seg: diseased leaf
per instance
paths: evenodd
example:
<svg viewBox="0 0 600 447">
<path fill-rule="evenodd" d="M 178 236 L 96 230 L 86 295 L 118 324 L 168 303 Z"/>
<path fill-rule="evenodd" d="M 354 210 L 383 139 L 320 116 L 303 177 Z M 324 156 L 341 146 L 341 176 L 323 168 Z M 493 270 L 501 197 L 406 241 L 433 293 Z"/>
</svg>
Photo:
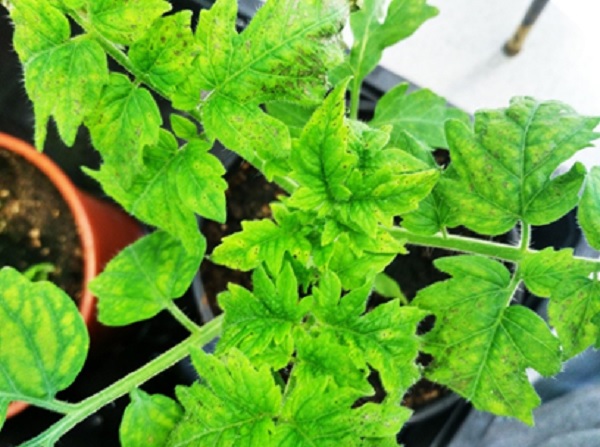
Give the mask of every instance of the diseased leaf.
<svg viewBox="0 0 600 447">
<path fill-rule="evenodd" d="M 303 263 L 308 262 L 312 245 L 305 236 L 307 228 L 302 226 L 294 214 L 286 211 L 283 207 L 274 205 L 273 211 L 277 222 L 265 219 L 256 221 L 242 221 L 242 231 L 223 238 L 221 245 L 217 246 L 211 256 L 211 260 L 216 263 L 244 271 L 254 269 L 264 262 L 273 275 L 279 272 L 287 254 Z"/>
<path fill-rule="evenodd" d="M 585 186 L 578 210 L 578 221 L 581 226 L 585 236 L 589 244 L 596 249 L 600 250 L 600 166 L 594 166 L 586 178 Z"/>
<path fill-rule="evenodd" d="M 88 173 L 101 183 L 105 191 L 118 201 L 125 209 L 141 220 L 165 230 L 183 241 L 188 250 L 193 251 L 195 246 L 201 243 L 195 213 L 207 218 L 221 222 L 225 221 L 225 191 L 228 185 L 221 176 L 226 172 L 220 161 L 213 155 L 208 152 L 210 145 L 202 140 L 193 140 L 178 150 L 175 138 L 169 132 L 161 131 L 158 145 L 146 147 L 144 165 L 130 175 L 130 187 L 124 187 L 120 174 L 127 166 L 103 165 L 100 171 Z"/>
<path fill-rule="evenodd" d="M 359 394 L 353 389 L 336 387 L 329 377 L 320 377 L 307 381 L 300 377 L 294 387 L 288 388 L 274 438 L 274 445 L 281 447 L 306 447 L 317 446 L 321 447 L 352 446 L 361 446 L 364 437 L 392 437 L 396 435 L 410 414 L 409 410 L 396 404 L 380 405 L 368 404 L 356 409 L 351 409 Z"/>
<path fill-rule="evenodd" d="M 266 104 L 266 109 L 270 115 L 287 125 L 292 138 L 299 138 L 304 127 L 308 122 L 315 110 L 315 107 L 304 107 L 296 104 L 279 101 Z"/>
<path fill-rule="evenodd" d="M 224 358 L 220 359 L 196 349 L 192 353 L 193 364 L 202 378 L 200 382 L 189 387 L 178 387 L 176 391 L 177 397 L 185 409 L 185 415 L 170 436 L 167 447 L 195 447 L 201 445 L 220 447 L 231 446 L 249 447 L 260 446 L 274 447 L 278 444 L 271 443 L 271 434 L 274 428 L 273 418 L 277 415 L 281 404 L 281 391 L 276 384 L 268 367 L 255 368 L 243 354 L 235 349 L 231 349 Z"/>
<path fill-rule="evenodd" d="M 384 270 L 386 266 L 392 262 L 397 254 L 385 254 L 364 252 L 359 255 L 349 248 L 352 244 L 349 236 L 345 234 L 333 245 L 328 261 L 328 266 L 340 279 L 344 288 L 350 290 L 360 287 L 366 282 L 370 282 L 378 274 Z"/>
<path fill-rule="evenodd" d="M 436 315 L 436 322 L 432 331 L 425 335 L 425 351 L 433 356 L 434 361 L 428 368 L 427 377 L 436 382 L 444 384 L 471 401 L 477 409 L 500 415 L 514 416 L 529 424 L 533 423 L 532 410 L 541 402 L 525 375 L 526 368 L 533 368 L 546 377 L 561 370 L 561 357 L 559 341 L 552 334 L 544 321 L 532 311 L 521 306 L 508 306 L 514 291 L 510 272 L 499 262 L 479 256 L 454 256 L 438 259 L 435 263 L 436 267 L 452 276 L 449 280 L 434 284 L 420 291 L 413 304 Z"/>
<path fill-rule="evenodd" d="M 167 1 L 161 0 L 94 0 L 88 2 L 88 7 L 89 19 L 94 28 L 105 37 L 118 44 L 129 45 L 141 38 L 151 26 L 153 22 L 163 14 L 171 9 L 170 5 Z"/>
<path fill-rule="evenodd" d="M 354 121 L 344 122 L 345 83 L 337 87 L 326 99 L 323 104 L 312 116 L 292 152 L 291 163 L 293 170 L 290 175 L 300 186 L 287 202 L 289 206 L 312 212 L 316 211 L 320 217 L 336 221 L 337 228 L 374 235 L 379 224 L 392 225 L 393 217 L 416 208 L 420 200 L 430 192 L 438 177 L 438 172 L 405 152 L 393 149 L 383 149 L 389 138 L 387 133 Z"/>
<path fill-rule="evenodd" d="M 122 447 L 164 447 L 171 432 L 183 416 L 182 408 L 174 401 L 166 396 L 158 394 L 150 395 L 139 389 L 134 389 L 131 393 L 131 401 L 125 410 L 119 431 L 119 438 Z"/>
<path fill-rule="evenodd" d="M 41 4 L 33 3 L 28 0 L 19 3 L 12 15 L 16 28 L 14 40 L 14 44 L 23 63 L 24 69 L 26 91 L 33 102 L 36 122 L 35 144 L 39 149 L 43 149 L 46 133 L 47 122 L 51 116 L 55 119 L 60 136 L 68 146 L 73 145 L 78 128 L 86 116 L 92 112 L 98 101 L 104 85 L 108 82 L 108 73 L 106 57 L 102 48 L 97 42 L 85 35 L 70 39 L 71 32 L 68 21 L 62 13 L 45 2 Z"/>
<path fill-rule="evenodd" d="M 586 278 L 592 273 L 592 269 L 583 261 L 575 259 L 573 255 L 573 249 L 564 249 L 559 251 L 555 251 L 551 248 L 547 248 L 539 252 L 527 254 L 521 263 L 521 273 L 526 286 L 533 293 L 541 297 L 551 297 L 560 285 L 565 281 L 575 278 Z"/>
<path fill-rule="evenodd" d="M 469 123 L 469 116 L 465 112 L 448 106 L 445 99 L 425 88 L 408 94 L 409 83 L 401 83 L 383 95 L 377 104 L 374 117 L 370 123 L 372 127 L 392 126 L 390 144 L 403 150 L 402 142 L 404 142 L 402 134 L 408 132 L 418 139 L 435 148 L 447 148 L 444 127 L 445 121 L 451 118 L 457 119 L 465 123 Z"/>
<path fill-rule="evenodd" d="M 446 123 L 446 135 L 450 148 L 453 169 L 456 175 L 443 189 L 443 193 L 452 204 L 462 223 L 476 232 L 492 235 L 500 234 L 512 228 L 519 220 L 532 225 L 543 225 L 556 220 L 573 208 L 579 201 L 578 192 L 584 177 L 584 170 L 578 163 L 567 173 L 551 179 L 551 175 L 561 163 L 586 146 L 597 136 L 593 131 L 600 119 L 579 116 L 568 106 L 557 101 L 539 102 L 529 97 L 513 98 L 510 108 L 476 112 L 474 132 L 458 121 L 451 120 Z"/>
<path fill-rule="evenodd" d="M 89 345 L 89 339 L 85 324 L 73 300 L 55 285 L 48 282 L 31 282 L 11 267 L 5 267 L 0 270 L 0 358 L 0 414 L 5 414 L 7 401 L 52 400 L 58 391 L 65 389 L 72 383 L 83 366 Z"/>
<path fill-rule="evenodd" d="M 307 105 L 316 103 L 321 99 L 327 88 L 326 75 L 328 67 L 338 64 L 342 59 L 342 46 L 332 43 L 347 17 L 348 5 L 345 0 L 308 0 L 301 2 L 285 0 L 265 3 L 240 35 L 234 30 L 238 3 L 234 0 L 220 0 L 210 10 L 201 12 L 197 35 L 202 51 L 198 61 L 202 88 L 208 92 L 202 111 L 207 135 L 218 139 L 231 149 L 240 152 L 243 156 L 264 169 L 269 178 L 278 172 L 287 173 L 280 164 L 288 155 L 290 146 L 289 133 L 286 126 L 261 111 L 259 105 L 274 100 L 283 100 Z"/>
<path fill-rule="evenodd" d="M 316 320 L 323 323 L 322 332 L 334 334 L 342 345 L 346 346 L 348 355 L 359 365 L 370 366 L 378 371 L 387 395 L 394 399 L 399 399 L 414 382 L 420 378 L 420 372 L 415 362 L 420 344 L 416 332 L 417 325 L 427 314 L 413 307 L 401 307 L 398 300 L 393 300 L 375 307 L 372 311 L 366 312 L 367 298 L 370 292 L 370 284 L 353 290 L 343 296 L 340 281 L 334 274 L 327 272 L 313 293 L 315 302 L 313 310 Z"/>
<path fill-rule="evenodd" d="M 252 277 L 254 290 L 251 292 L 234 284 L 229 284 L 229 291 L 220 294 L 218 298 L 219 304 L 225 313 L 222 335 L 216 353 L 224 353 L 233 348 L 239 349 L 256 365 L 266 364 L 276 370 L 284 367 L 290 362 L 294 349 L 294 341 L 292 335 L 294 327 L 300 324 L 307 311 L 308 299 L 299 300 L 297 282 L 290 264 L 286 264 L 273 282 L 262 267 L 255 270 Z"/>
<path fill-rule="evenodd" d="M 294 366 L 294 376 L 299 377 L 306 376 L 307 381 L 318 380 L 323 377 L 329 376 L 339 388 L 353 388 L 361 395 L 367 396 L 373 394 L 373 388 L 367 380 L 370 370 L 364 365 L 358 366 L 347 353 L 347 348 L 339 342 L 338 336 L 331 332 L 320 333 L 315 337 L 304 330 L 299 329 L 294 332 L 294 340 L 296 348 L 296 358 Z"/>
<path fill-rule="evenodd" d="M 435 7 L 427 5 L 426 0 L 394 0 L 390 1 L 378 0 L 364 0 L 360 9 L 352 14 L 350 20 L 354 41 L 347 64 L 350 72 L 360 82 L 376 67 L 380 60 L 384 49 L 395 44 L 411 35 L 428 19 L 437 15 L 438 11 Z"/>
<path fill-rule="evenodd" d="M 561 281 L 551 295 L 551 299 L 548 311 L 550 322 L 557 332 L 562 345 L 564 358 L 568 359 L 578 354 L 590 346 L 596 344 L 600 334 L 600 327 L 597 323 L 598 315 L 600 315 L 600 282 L 597 277 L 593 279 L 581 277 Z"/>
<path fill-rule="evenodd" d="M 133 43 L 128 53 L 132 65 L 149 79 L 153 86 L 171 97 L 182 83 L 187 80 L 194 68 L 193 64 L 199 53 L 199 48 L 190 28 L 191 22 L 191 11 L 184 11 L 173 15 L 165 17 L 155 21 L 143 38 Z M 199 94 L 197 94 L 195 103 L 199 102 Z"/>
<path fill-rule="evenodd" d="M 104 324 L 112 326 L 120 326 L 147 319 L 152 317 L 167 307 L 172 300 L 183 295 L 189 286 L 198 269 L 205 250 L 205 243 L 191 247 L 184 247 L 181 242 L 169 234 L 162 231 L 157 231 L 139 240 L 126 248 L 113 258 L 101 274 L 90 283 L 89 287 L 98 298 L 99 320 Z"/>
<path fill-rule="evenodd" d="M 105 163 L 116 165 L 120 172 L 124 172 L 124 168 L 133 163 L 141 163 L 143 148 L 148 145 L 157 144 L 159 137 L 159 130 L 162 120 L 158 107 L 149 91 L 143 88 L 135 86 L 125 75 L 113 73 L 110 77 L 109 83 L 105 88 L 95 112 L 85 121 L 89 129 L 94 147 L 101 153 Z M 126 187 L 130 186 L 125 182 Z"/>
</svg>

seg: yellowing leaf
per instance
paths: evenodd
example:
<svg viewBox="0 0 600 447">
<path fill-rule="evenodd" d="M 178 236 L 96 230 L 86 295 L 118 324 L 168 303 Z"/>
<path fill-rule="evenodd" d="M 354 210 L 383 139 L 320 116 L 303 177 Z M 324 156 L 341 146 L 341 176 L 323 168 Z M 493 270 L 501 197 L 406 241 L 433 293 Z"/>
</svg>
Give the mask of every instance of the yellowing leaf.
<svg viewBox="0 0 600 447">
<path fill-rule="evenodd" d="M 273 282 L 262 268 L 255 270 L 252 277 L 253 291 L 251 292 L 234 284 L 229 284 L 229 291 L 220 294 L 218 298 L 219 304 L 225 313 L 222 335 L 216 353 L 226 352 L 233 347 L 239 349 L 256 365 L 266 364 L 276 369 L 284 368 L 290 361 L 294 350 L 292 332 L 294 327 L 300 324 L 307 311 L 307 299 L 299 300 L 297 282 L 290 264 L 286 264 Z"/>
<path fill-rule="evenodd" d="M 48 119 L 53 116 L 57 124 L 59 133 L 67 145 L 73 144 L 79 126 L 87 115 L 91 113 L 99 100 L 103 87 L 108 81 L 108 73 L 106 57 L 100 45 L 92 39 L 85 35 L 70 39 L 71 32 L 67 18 L 57 9 L 44 2 L 37 4 L 28 0 L 19 3 L 12 15 L 16 27 L 15 34 L 15 46 L 24 64 L 26 90 L 33 102 L 36 121 L 36 147 L 43 149 Z"/>
<path fill-rule="evenodd" d="M 371 286 L 364 286 L 341 296 L 341 283 L 335 275 L 326 273 L 313 294 L 315 302 L 314 315 L 323 325 L 322 332 L 334 334 L 357 365 L 369 365 L 379 373 L 383 385 L 388 395 L 399 399 L 420 376 L 419 369 L 415 362 L 420 344 L 416 334 L 416 326 L 427 314 L 415 308 L 401 307 L 397 299 L 378 306 L 366 313 L 366 300 Z"/>
<path fill-rule="evenodd" d="M 342 47 L 331 44 L 349 13 L 346 0 L 309 0 L 298 2 L 291 0 L 270 1 L 263 5 L 245 30 L 239 35 L 235 30 L 237 0 L 220 0 L 209 10 L 201 13 L 197 36 L 202 52 L 198 61 L 199 75 L 202 80 L 202 88 L 208 92 L 202 111 L 207 134 L 222 141 L 227 147 L 238 152 L 264 170 L 269 177 L 279 173 L 286 173 L 281 161 L 288 156 L 290 145 L 289 133 L 286 126 L 264 113 L 259 106 L 273 100 L 284 100 L 309 105 L 320 100 L 327 88 L 326 75 L 328 68 L 340 62 L 342 57 Z"/>
<path fill-rule="evenodd" d="M 57 287 L 49 282 L 30 282 L 12 268 L 4 267 L 0 272 L 0 363 L 0 413 L 4 412 L 7 401 L 18 401 L 31 399 L 52 400 L 57 392 L 63 390 L 71 384 L 81 369 L 85 360 L 89 344 L 89 339 L 84 322 L 73 300 Z"/>
<path fill-rule="evenodd" d="M 170 434 L 183 415 L 181 407 L 173 400 L 163 395 L 158 394 L 150 395 L 139 389 L 131 391 L 131 401 L 125 410 L 119 431 L 119 438 L 122 447 L 163 447 L 166 443 Z"/>
<path fill-rule="evenodd" d="M 476 112 L 474 131 L 458 121 L 451 120 L 446 123 L 446 135 L 450 148 L 454 177 L 449 177 L 443 193 L 460 217 L 460 222 L 477 232 L 491 235 L 500 234 L 510 229 L 520 220 L 533 225 L 547 224 L 559 218 L 575 206 L 579 200 L 578 193 L 586 171 L 578 163 L 567 173 L 557 177 L 550 178 L 555 169 L 579 150 L 587 146 L 597 136 L 593 131 L 599 120 L 578 115 L 569 107 L 557 101 L 539 102 L 531 98 L 513 98 L 510 108 Z"/>
<path fill-rule="evenodd" d="M 156 19 L 172 8 L 167 1 L 161 0 L 89 0 L 88 5 L 89 20 L 95 29 L 100 32 L 103 36 L 116 43 L 120 44 L 129 45 L 142 37 Z"/>
<path fill-rule="evenodd" d="M 508 306 L 514 290 L 511 286 L 511 274 L 500 262 L 477 256 L 459 256 L 438 259 L 435 264 L 439 269 L 451 275 L 451 279 L 430 286 L 420 291 L 413 303 L 418 307 L 434 314 L 436 318 L 434 329 L 425 336 L 425 351 L 433 355 L 434 361 L 428 368 L 427 376 L 434 381 L 444 384 L 471 401 L 477 409 L 503 415 L 516 417 L 529 424 L 533 422 L 532 410 L 541 402 L 525 373 L 526 368 L 533 368 L 546 377 L 561 370 L 561 356 L 558 339 L 553 336 L 545 322 L 532 311 L 521 306 Z"/>
<path fill-rule="evenodd" d="M 167 307 L 173 298 L 178 298 L 184 294 L 196 274 L 204 253 L 205 244 L 194 247 L 184 247 L 181 242 L 165 232 L 157 231 L 139 240 L 127 247 L 111 260 L 103 272 L 90 283 L 90 288 L 99 300 L 99 320 L 104 324 L 114 326 L 125 325 L 150 318 Z"/>
<path fill-rule="evenodd" d="M 568 359 L 578 354 L 590 346 L 596 344 L 600 336 L 600 327 L 597 323 L 600 312 L 600 281 L 583 277 L 563 279 L 552 293 L 548 311 L 551 323 L 556 329 L 563 348 L 564 358 Z"/>
<path fill-rule="evenodd" d="M 198 349 L 192 352 L 193 363 L 203 380 L 188 388 L 178 387 L 175 392 L 185 411 L 185 415 L 170 436 L 167 447 L 195 447 L 201 445 L 220 447 L 235 447 L 276 446 L 269 438 L 274 426 L 273 419 L 277 413 L 281 404 L 281 392 L 267 366 L 256 370 L 244 355 L 234 349 L 230 350 L 227 355 L 221 359 L 206 354 Z"/>
<path fill-rule="evenodd" d="M 125 75 L 112 73 L 109 83 L 104 90 L 95 113 L 86 120 L 86 124 L 89 128 L 94 146 L 102 155 L 105 163 L 117 165 L 120 172 L 124 173 L 128 165 L 132 163 L 140 163 L 142 158 L 142 151 L 145 146 L 157 143 L 159 136 L 159 127 L 162 121 L 158 107 L 148 90 L 134 85 Z"/>
<path fill-rule="evenodd" d="M 138 71 L 147 77 L 153 86 L 170 97 L 176 94 L 179 85 L 188 79 L 194 68 L 193 63 L 198 55 L 199 49 L 191 30 L 191 11 L 184 11 L 155 21 L 143 38 L 133 43 L 128 53 L 131 62 Z M 193 101 L 194 105 L 199 102 L 199 91 Z"/>
</svg>

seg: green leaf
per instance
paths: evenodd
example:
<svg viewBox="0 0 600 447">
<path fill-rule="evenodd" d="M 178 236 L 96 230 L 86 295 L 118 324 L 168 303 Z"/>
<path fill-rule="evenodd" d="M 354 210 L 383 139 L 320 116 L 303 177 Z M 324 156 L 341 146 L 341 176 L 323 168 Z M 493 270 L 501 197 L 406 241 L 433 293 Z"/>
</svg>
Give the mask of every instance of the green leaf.
<svg viewBox="0 0 600 447">
<path fill-rule="evenodd" d="M 352 14 L 350 20 L 354 41 L 347 64 L 354 77 L 360 82 L 376 67 L 382 56 L 384 49 L 395 44 L 411 35 L 428 19 L 437 15 L 438 11 L 435 7 L 426 4 L 426 0 L 393 0 L 389 2 L 382 0 L 364 0 L 360 10 Z"/>
<path fill-rule="evenodd" d="M 590 172 L 585 182 L 585 186 L 578 210 L 578 220 L 589 244 L 593 247 L 600 250 L 600 166 L 594 166 Z"/>
<path fill-rule="evenodd" d="M 192 249 L 183 246 L 181 242 L 165 232 L 157 231 L 139 240 L 127 247 L 111 260 L 103 272 L 90 283 L 89 287 L 99 299 L 99 320 L 104 324 L 112 326 L 120 326 L 147 319 L 152 317 L 167 307 L 173 299 L 182 296 L 189 286 L 198 269 L 204 253 L 205 244 L 196 246 Z"/>
<path fill-rule="evenodd" d="M 3 426 L 6 419 L 9 403 L 10 405 L 10 400 L 6 398 L 0 398 L 0 428 L 1 430 Z"/>
<path fill-rule="evenodd" d="M 306 377 L 307 381 L 317 381 L 321 378 L 329 376 L 339 388 L 354 388 L 359 394 L 365 396 L 373 394 L 373 388 L 367 380 L 370 372 L 367 367 L 357 365 L 347 353 L 347 348 L 339 342 L 338 337 L 333 332 L 319 333 L 316 337 L 309 334 L 306 330 L 299 328 L 294 333 L 294 340 L 296 348 L 296 357 L 294 367 L 294 375 L 298 377 Z"/>
<path fill-rule="evenodd" d="M 85 324 L 73 300 L 57 287 L 49 282 L 31 282 L 11 267 L 5 267 L 0 270 L 0 360 L 0 413 L 4 413 L 6 401 L 52 400 L 58 391 L 65 389 L 72 383 L 83 366 L 89 345 L 89 339 Z"/>
<path fill-rule="evenodd" d="M 162 120 L 158 107 L 149 91 L 143 88 L 135 86 L 125 75 L 113 73 L 110 78 L 109 84 L 105 87 L 95 113 L 86 120 L 86 124 L 89 128 L 94 147 L 101 153 L 105 163 L 115 164 L 121 172 L 131 163 L 141 163 L 144 146 L 156 144 L 159 138 L 159 130 Z"/>
<path fill-rule="evenodd" d="M 533 293 L 541 297 L 551 297 L 563 282 L 575 278 L 586 278 L 592 273 L 592 269 L 583 261 L 575 259 L 573 253 L 573 249 L 564 249 L 559 251 L 555 251 L 551 248 L 547 248 L 539 252 L 533 253 L 528 253 L 520 264 L 522 277 L 528 289 Z"/>
<path fill-rule="evenodd" d="M 327 211 L 332 202 L 347 200 L 351 194 L 344 184 L 356 159 L 347 149 L 348 129 L 344 124 L 345 104 L 345 92 L 347 83 L 343 83 L 332 92 L 315 112 L 302 132 L 300 139 L 294 147 L 291 156 L 293 170 L 290 176 L 296 180 L 302 186 L 292 196 L 290 203 L 303 209 L 313 209 Z"/>
<path fill-rule="evenodd" d="M 183 416 L 183 412 L 180 406 L 170 398 L 160 394 L 150 395 L 139 389 L 134 389 L 131 393 L 131 401 L 125 410 L 119 431 L 119 438 L 122 447 L 164 447 L 171 432 Z"/>
<path fill-rule="evenodd" d="M 457 119 L 465 123 L 469 123 L 469 116 L 464 112 L 448 106 L 445 99 L 425 88 L 408 94 L 409 83 L 401 83 L 383 95 L 377 104 L 374 117 L 370 125 L 376 127 L 392 125 L 390 145 L 403 149 L 402 144 L 403 140 L 402 133 L 408 132 L 418 139 L 435 148 L 447 148 L 444 127 L 445 121 L 451 118 Z"/>
<path fill-rule="evenodd" d="M 192 352 L 193 363 L 201 378 L 201 382 L 189 387 L 178 387 L 175 392 L 185 411 L 185 415 L 169 438 L 168 447 L 202 446 L 233 447 L 275 446 L 269 438 L 274 426 L 273 418 L 278 414 L 282 399 L 280 390 L 276 384 L 268 367 L 256 369 L 242 353 L 234 349 L 230 350 L 225 358 L 218 359 L 197 349 Z"/>
<path fill-rule="evenodd" d="M 436 169 L 430 169 L 426 164 L 406 153 L 396 149 L 383 149 L 389 137 L 386 133 L 353 121 L 344 122 L 344 97 L 346 84 L 342 83 L 334 90 L 310 119 L 292 152 L 291 163 L 293 170 L 290 175 L 300 186 L 292 195 L 287 203 L 292 207 L 308 211 L 317 211 L 319 217 L 335 220 L 343 228 L 371 235 L 376 233 L 378 225 L 391 225 L 395 216 L 416 208 L 419 201 L 431 191 L 439 174 Z"/>
<path fill-rule="evenodd" d="M 367 404 L 352 410 L 352 406 L 360 395 L 353 389 L 336 387 L 329 377 L 319 377 L 309 381 L 299 376 L 295 385 L 287 390 L 273 442 L 278 447 L 313 447 L 361 446 L 364 437 L 395 437 L 410 414 L 409 410 L 393 404 L 383 405 Z"/>
<path fill-rule="evenodd" d="M 138 40 L 131 45 L 128 55 L 133 66 L 149 80 L 154 86 L 171 97 L 179 85 L 186 80 L 194 68 L 193 63 L 198 55 L 199 49 L 191 30 L 191 11 L 184 11 L 156 21 L 142 39 Z"/>
<path fill-rule="evenodd" d="M 373 286 L 375 292 L 382 296 L 387 298 L 398 299 L 402 302 L 406 302 L 407 299 L 402 292 L 396 280 L 383 272 L 378 274 L 375 278 Z"/>
<path fill-rule="evenodd" d="M 275 101 L 266 104 L 266 109 L 270 115 L 287 125 L 292 138 L 299 138 L 304 127 L 307 124 L 315 110 L 315 107 L 304 107 L 291 103 L 279 101 Z"/>
<path fill-rule="evenodd" d="M 347 347 L 347 354 L 359 365 L 369 365 L 378 371 L 383 385 L 388 395 L 399 399 L 413 383 L 420 378 L 420 372 L 415 362 L 420 344 L 416 332 L 417 325 L 427 315 L 420 310 L 410 307 L 401 307 L 397 299 L 378 306 L 366 313 L 367 298 L 370 292 L 370 284 L 351 291 L 342 297 L 340 280 L 333 273 L 326 273 L 313 294 L 315 303 L 313 312 L 317 320 L 323 324 L 322 331 L 335 334 L 341 344 Z"/>
<path fill-rule="evenodd" d="M 561 281 L 551 295 L 551 300 L 548 310 L 550 322 L 556 330 L 562 344 L 564 358 L 568 359 L 578 354 L 591 345 L 595 345 L 600 335 L 600 327 L 597 323 L 598 315 L 600 315 L 600 280 L 580 277 Z"/>
<path fill-rule="evenodd" d="M 360 287 L 366 282 L 372 281 L 376 275 L 383 271 L 395 258 L 396 254 L 385 254 L 364 252 L 359 254 L 349 248 L 352 244 L 350 237 L 346 233 L 335 242 L 328 264 L 329 269 L 336 273 L 341 281 L 344 288 L 350 290 Z"/>
<path fill-rule="evenodd" d="M 216 263 L 244 271 L 253 269 L 264 263 L 274 275 L 280 271 L 287 254 L 303 263 L 308 262 L 310 256 L 311 244 L 305 237 L 306 227 L 302 227 L 301 223 L 291 214 L 282 212 L 278 223 L 265 219 L 257 221 L 242 221 L 242 231 L 223 238 L 222 243 L 216 247 L 211 256 L 211 260 Z"/>
<path fill-rule="evenodd" d="M 552 174 L 559 165 L 581 149 L 587 146 L 597 135 L 592 131 L 600 120 L 577 115 L 570 107 L 556 101 L 539 102 L 531 98 L 523 97 L 513 99 L 509 108 L 476 112 L 474 132 L 459 121 L 451 120 L 446 123 L 446 136 L 450 146 L 452 163 L 456 178 L 448 183 L 443 192 L 459 214 L 463 224 L 476 232 L 493 235 L 509 231 L 519 220 L 532 225 L 543 225 L 558 219 L 579 202 L 578 192 L 584 177 L 584 169 L 577 164 L 566 174 L 551 179 Z"/>
<path fill-rule="evenodd" d="M 70 27 L 66 18 L 60 11 L 45 3 L 39 4 L 26 1 L 19 3 L 12 15 L 16 27 L 14 40 L 16 49 L 23 63 L 26 89 L 34 104 L 36 127 L 35 143 L 38 148 L 43 149 L 46 133 L 47 122 L 52 115 L 55 119 L 60 135 L 67 145 L 71 146 L 74 142 L 78 128 L 86 116 L 92 112 L 98 101 L 104 85 L 108 82 L 108 73 L 106 57 L 102 48 L 97 42 L 85 35 L 70 39 Z"/>
<path fill-rule="evenodd" d="M 155 20 L 163 14 L 171 9 L 170 4 L 163 0 L 94 0 L 88 2 L 88 7 L 89 19 L 95 30 L 99 32 L 108 39 L 118 44 L 129 45 L 141 38 L 151 26 Z"/>
<path fill-rule="evenodd" d="M 220 161 L 213 155 L 209 153 L 209 144 L 201 140 L 194 140 L 178 150 L 176 141 L 172 135 L 165 131 L 161 131 L 158 145 L 146 147 L 143 167 L 131 174 L 130 187 L 124 186 L 120 177 L 122 169 L 115 165 L 103 165 L 101 171 L 89 173 L 100 182 L 106 192 L 114 198 L 128 211 L 141 220 L 165 230 L 177 238 L 181 239 L 188 250 L 194 251 L 194 246 L 201 243 L 195 213 L 207 218 L 223 222 L 226 216 L 225 199 L 226 182 L 221 176 L 226 172 Z"/>
<path fill-rule="evenodd" d="M 326 75 L 328 67 L 338 64 L 342 59 L 342 47 L 331 43 L 347 18 L 348 6 L 346 0 L 309 0 L 298 3 L 292 0 L 269 2 L 262 6 L 241 35 L 235 31 L 237 4 L 236 0 L 220 0 L 210 10 L 201 12 L 197 35 L 202 51 L 198 60 L 202 89 L 209 92 L 202 109 L 204 126 L 208 135 L 217 138 L 231 149 L 237 151 L 258 166 L 266 162 L 264 168 L 269 177 L 278 172 L 285 174 L 280 162 L 289 154 L 290 146 L 288 127 L 261 111 L 259 105 L 276 99 L 309 105 L 319 102 L 327 88 Z"/>
<path fill-rule="evenodd" d="M 533 312 L 521 306 L 508 306 L 515 288 L 510 272 L 499 262 L 479 256 L 454 256 L 438 259 L 435 263 L 437 268 L 451 275 L 451 279 L 430 286 L 420 291 L 413 304 L 434 314 L 437 320 L 432 331 L 425 335 L 425 350 L 435 358 L 428 368 L 427 377 L 436 382 L 444 384 L 471 401 L 477 409 L 503 415 L 516 417 L 529 424 L 533 423 L 532 410 L 541 402 L 525 375 L 526 368 L 533 368 L 546 377 L 561 370 L 561 357 L 558 339 L 553 336 L 545 322 Z"/>
<path fill-rule="evenodd" d="M 198 129 L 195 124 L 189 119 L 177 114 L 172 114 L 170 117 L 171 125 L 174 134 L 178 137 L 182 139 L 188 140 L 192 140 L 198 138 Z"/>
<path fill-rule="evenodd" d="M 259 268 L 253 273 L 252 280 L 254 288 L 253 293 L 234 284 L 229 284 L 229 291 L 220 294 L 218 298 L 219 304 L 225 313 L 222 335 L 216 353 L 223 353 L 233 348 L 239 349 L 256 365 L 266 364 L 275 369 L 283 368 L 289 363 L 294 349 L 292 333 L 294 327 L 300 324 L 307 311 L 307 298 L 299 301 L 297 281 L 290 265 L 285 264 L 281 273 L 277 275 L 275 281 L 271 280 L 263 268 Z"/>
</svg>

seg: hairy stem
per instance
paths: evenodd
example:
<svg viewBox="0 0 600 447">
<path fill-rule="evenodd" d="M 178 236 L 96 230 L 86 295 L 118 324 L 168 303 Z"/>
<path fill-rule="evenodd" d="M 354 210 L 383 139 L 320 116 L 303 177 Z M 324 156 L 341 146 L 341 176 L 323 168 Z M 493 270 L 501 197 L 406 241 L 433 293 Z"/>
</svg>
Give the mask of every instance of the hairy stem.
<svg viewBox="0 0 600 447">
<path fill-rule="evenodd" d="M 53 445 L 69 430 L 104 406 L 133 390 L 179 361 L 188 356 L 192 347 L 204 346 L 220 334 L 222 322 L 222 316 L 218 316 L 213 320 L 200 328 L 197 332 L 150 362 L 116 382 L 110 386 L 77 404 L 70 405 L 70 409 L 66 410 L 66 416 L 61 419 L 39 435 L 20 446 L 22 447 L 34 447 L 42 445 Z"/>
<path fill-rule="evenodd" d="M 159 95 L 169 101 L 170 101 L 169 95 L 159 87 L 153 83 L 151 79 L 145 74 L 136 69 L 126 54 L 115 44 L 106 38 L 99 32 L 83 17 L 75 11 L 70 11 L 69 14 L 74 21 L 87 33 L 91 35 L 102 47 L 106 53 L 127 71 L 134 76 L 137 81 L 146 85 Z M 191 110 L 186 112 L 200 123 L 201 117 L 198 110 Z"/>
<path fill-rule="evenodd" d="M 360 100 L 360 93 L 362 84 L 362 80 L 355 78 L 351 81 L 350 98 L 351 102 L 350 107 L 350 118 L 355 120 L 358 119 L 358 115 Z"/>
<path fill-rule="evenodd" d="M 515 263 L 519 263 L 526 254 L 538 252 L 528 248 L 522 248 L 525 240 L 529 240 L 529 235 L 525 234 L 525 238 L 522 237 L 521 246 L 516 246 L 455 235 L 447 235 L 445 236 L 440 233 L 433 235 L 423 235 L 414 233 L 400 227 L 395 227 L 387 230 L 391 235 L 409 244 L 437 248 L 447 249 L 459 252 L 482 255 L 504 261 Z M 574 256 L 574 259 L 584 262 L 595 269 L 600 269 L 600 259 L 593 259 Z M 526 233 L 531 233 L 528 229 Z"/>
</svg>

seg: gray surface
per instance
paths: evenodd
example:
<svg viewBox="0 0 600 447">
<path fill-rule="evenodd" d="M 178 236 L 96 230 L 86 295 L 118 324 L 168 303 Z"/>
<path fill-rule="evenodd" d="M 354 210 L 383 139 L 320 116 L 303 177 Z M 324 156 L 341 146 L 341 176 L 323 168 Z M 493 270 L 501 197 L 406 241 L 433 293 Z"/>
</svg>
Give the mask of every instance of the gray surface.
<svg viewBox="0 0 600 447">
<path fill-rule="evenodd" d="M 596 447 L 600 447 L 600 385 L 596 383 L 582 386 L 576 390 L 546 402 L 534 412 L 536 426 L 530 427 L 517 420 L 494 416 L 484 413 L 473 411 L 462 426 L 449 447 Z"/>
</svg>

